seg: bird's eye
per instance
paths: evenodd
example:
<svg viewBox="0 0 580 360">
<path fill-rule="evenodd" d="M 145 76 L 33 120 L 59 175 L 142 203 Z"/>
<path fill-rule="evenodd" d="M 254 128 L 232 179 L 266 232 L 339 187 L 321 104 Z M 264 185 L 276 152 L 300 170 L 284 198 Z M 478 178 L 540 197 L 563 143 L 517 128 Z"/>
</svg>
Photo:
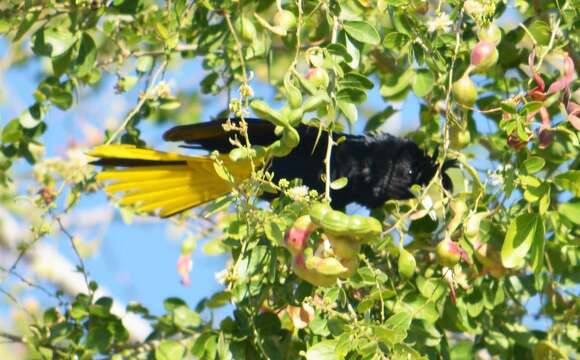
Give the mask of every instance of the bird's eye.
<svg viewBox="0 0 580 360">
<path fill-rule="evenodd" d="M 408 170 L 408 175 L 413 175 L 414 171 L 411 169 L 412 170 Z"/>
</svg>

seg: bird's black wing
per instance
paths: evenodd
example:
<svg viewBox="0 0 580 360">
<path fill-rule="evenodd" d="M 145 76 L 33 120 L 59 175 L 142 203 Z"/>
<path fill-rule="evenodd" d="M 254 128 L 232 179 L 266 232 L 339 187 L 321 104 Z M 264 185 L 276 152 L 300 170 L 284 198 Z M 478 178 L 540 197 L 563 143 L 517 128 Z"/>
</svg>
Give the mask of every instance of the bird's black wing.
<svg viewBox="0 0 580 360">
<path fill-rule="evenodd" d="M 181 141 L 189 145 L 188 147 L 204 149 L 210 151 L 227 152 L 234 148 L 229 139 L 240 138 L 240 134 L 235 131 L 226 131 L 223 126 L 228 119 L 219 119 L 217 120 L 188 125 L 177 126 L 170 129 L 164 133 L 163 138 L 167 141 Z M 245 120 L 248 125 L 248 135 L 252 144 L 257 145 L 268 145 L 278 138 L 275 134 L 275 126 L 264 120 L 250 118 Z M 229 119 L 233 125 L 238 125 L 241 119 Z"/>
<path fill-rule="evenodd" d="M 225 131 L 223 126 L 229 119 L 218 119 L 218 120 L 174 127 L 165 132 L 163 136 L 164 140 L 175 142 L 182 141 L 190 148 L 197 148 L 211 151 L 228 152 L 234 148 L 229 139 L 237 138 L 243 140 L 238 132 L 234 131 Z M 264 120 L 253 118 L 245 118 L 249 140 L 252 145 L 267 146 L 280 138 L 275 132 L 275 126 L 269 122 Z M 318 129 L 310 126 L 300 125 L 296 128 L 301 137 L 301 146 L 312 149 L 316 141 L 318 133 Z M 232 124 L 238 125 L 240 121 L 239 117 L 230 119 Z M 320 136 L 321 139 L 320 146 L 325 139 L 325 136 Z"/>
</svg>

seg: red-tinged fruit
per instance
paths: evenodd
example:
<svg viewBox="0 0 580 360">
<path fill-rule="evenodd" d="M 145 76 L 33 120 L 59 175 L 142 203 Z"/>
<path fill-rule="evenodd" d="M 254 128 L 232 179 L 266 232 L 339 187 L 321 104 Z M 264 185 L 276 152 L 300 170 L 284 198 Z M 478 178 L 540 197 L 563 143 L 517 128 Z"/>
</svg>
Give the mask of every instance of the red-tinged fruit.
<svg viewBox="0 0 580 360">
<path fill-rule="evenodd" d="M 477 99 L 477 89 L 475 85 L 466 73 L 460 79 L 453 83 L 452 88 L 454 96 L 457 102 L 463 105 L 468 107 L 472 107 L 475 103 Z"/>
<path fill-rule="evenodd" d="M 471 64 L 475 72 L 484 72 L 496 65 L 498 58 L 498 52 L 494 44 L 488 41 L 482 40 L 476 44 L 472 50 L 471 55 Z"/>
<path fill-rule="evenodd" d="M 442 266 L 451 268 L 455 266 L 462 259 L 469 262 L 469 258 L 466 252 L 461 248 L 459 244 L 449 239 L 445 239 L 438 244 L 436 248 L 436 252 L 439 260 L 439 262 Z"/>
<path fill-rule="evenodd" d="M 330 79 L 328 74 L 326 70 L 319 68 L 311 68 L 305 76 L 307 80 L 311 82 L 311 84 L 320 89 L 325 89 L 328 87 Z"/>
<path fill-rule="evenodd" d="M 316 230 L 316 226 L 308 215 L 305 215 L 298 218 L 287 232 L 284 240 L 286 248 L 294 255 L 302 252 L 306 246 L 309 238 L 312 232 Z"/>
</svg>

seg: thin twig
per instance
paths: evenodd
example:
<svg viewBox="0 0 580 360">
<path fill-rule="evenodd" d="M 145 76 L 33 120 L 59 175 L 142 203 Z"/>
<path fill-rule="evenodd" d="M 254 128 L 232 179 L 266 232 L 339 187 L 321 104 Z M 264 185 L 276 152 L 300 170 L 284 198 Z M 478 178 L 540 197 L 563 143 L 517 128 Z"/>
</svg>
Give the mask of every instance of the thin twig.
<svg viewBox="0 0 580 360">
<path fill-rule="evenodd" d="M 151 96 L 150 92 L 158 77 L 163 72 L 167 65 L 167 60 L 165 60 L 159 67 L 153 75 L 149 84 L 145 90 L 136 106 L 133 109 L 126 117 L 121 125 L 111 136 L 106 142 L 105 144 L 108 145 L 112 143 L 126 127 L 133 118 L 140 110 L 141 108 L 150 97 Z"/>
<path fill-rule="evenodd" d="M 76 245 L 74 240 L 74 236 L 66 229 L 62 222 L 61 218 L 53 213 L 51 209 L 47 212 L 53 217 L 62 233 L 68 238 L 71 246 L 77 258 L 79 271 L 81 272 L 89 295 L 92 296 L 92 292 L 85 264 Z"/>
</svg>

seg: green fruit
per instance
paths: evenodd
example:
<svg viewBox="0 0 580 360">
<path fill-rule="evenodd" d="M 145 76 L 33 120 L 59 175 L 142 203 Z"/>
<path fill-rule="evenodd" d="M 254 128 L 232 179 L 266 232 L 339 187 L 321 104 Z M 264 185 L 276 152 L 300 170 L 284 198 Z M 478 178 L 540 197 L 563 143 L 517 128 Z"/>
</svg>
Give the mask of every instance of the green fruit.
<svg viewBox="0 0 580 360">
<path fill-rule="evenodd" d="M 292 264 L 293 270 L 296 275 L 302 279 L 316 286 L 329 287 L 335 285 L 336 283 L 337 276 L 333 276 L 321 274 L 313 270 L 308 270 L 305 263 L 304 254 L 299 254 L 294 256 Z"/>
<path fill-rule="evenodd" d="M 451 268 L 459 262 L 462 257 L 462 253 L 464 250 L 460 248 L 458 244 L 448 239 L 446 239 L 438 243 L 436 248 L 436 252 L 440 263 L 443 266 Z"/>
<path fill-rule="evenodd" d="M 353 241 L 349 238 L 327 235 L 328 239 L 331 244 L 333 251 L 336 256 L 341 259 L 348 259 L 357 256 L 360 251 L 361 246 L 359 242 Z"/>
<path fill-rule="evenodd" d="M 288 126 L 288 124 L 279 112 L 273 109 L 265 102 L 261 100 L 253 100 L 250 104 L 250 106 L 255 113 L 259 116 L 264 118 L 272 123 L 277 126 L 286 127 Z"/>
<path fill-rule="evenodd" d="M 413 255 L 403 248 L 401 248 L 399 252 L 398 265 L 398 271 L 401 276 L 406 279 L 411 278 L 415 271 L 416 267 L 416 261 Z"/>
<path fill-rule="evenodd" d="M 330 99 L 327 94 L 317 94 L 317 95 L 309 97 L 304 103 L 302 107 L 303 111 L 306 112 L 317 110 L 318 107 L 325 103 L 329 103 Z"/>
<path fill-rule="evenodd" d="M 341 263 L 346 269 L 347 270 L 338 275 L 338 277 L 342 279 L 346 279 L 350 277 L 355 274 L 359 266 L 359 260 L 358 256 L 357 256 L 346 259 L 341 259 Z"/>
<path fill-rule="evenodd" d="M 470 107 L 474 105 L 477 99 L 477 89 L 475 85 L 466 73 L 465 75 L 460 78 L 460 79 L 453 83 L 452 88 L 455 99 L 461 104 Z"/>
<path fill-rule="evenodd" d="M 309 210 L 309 214 L 312 220 L 316 225 L 321 226 L 322 222 L 322 220 L 332 209 L 328 204 L 324 204 L 319 202 L 312 204 Z"/>
<path fill-rule="evenodd" d="M 479 39 L 482 40 L 488 41 L 496 45 L 500 43 L 502 38 L 502 34 L 500 29 L 497 25 L 493 24 L 490 24 L 486 29 L 482 29 L 478 34 Z"/>
<path fill-rule="evenodd" d="M 282 146 L 283 146 L 289 149 L 293 149 L 298 145 L 300 141 L 300 137 L 296 129 L 292 127 L 288 126 L 289 127 L 286 127 L 282 133 L 281 142 Z"/>
<path fill-rule="evenodd" d="M 339 211 L 331 210 L 322 218 L 321 225 L 326 232 L 332 235 L 343 235 L 348 233 L 349 227 L 349 217 L 345 214 Z"/>
<path fill-rule="evenodd" d="M 253 42 L 256 38 L 256 29 L 252 21 L 245 17 L 240 17 L 237 23 L 237 29 L 240 33 L 241 39 L 247 42 Z"/>
<path fill-rule="evenodd" d="M 348 232 L 356 239 L 360 241 L 367 239 L 365 238 L 376 236 L 382 232 L 382 226 L 380 222 L 376 219 L 371 217 L 366 217 L 359 215 L 353 215 L 349 217 Z"/>
<path fill-rule="evenodd" d="M 274 16 L 273 21 L 275 26 L 286 32 L 289 30 L 296 28 L 296 18 L 294 14 L 290 11 L 286 10 L 279 10 Z"/>
<path fill-rule="evenodd" d="M 469 130 L 462 128 L 458 126 L 450 126 L 450 144 L 452 148 L 457 149 L 462 149 L 469 145 L 471 139 Z"/>
</svg>

